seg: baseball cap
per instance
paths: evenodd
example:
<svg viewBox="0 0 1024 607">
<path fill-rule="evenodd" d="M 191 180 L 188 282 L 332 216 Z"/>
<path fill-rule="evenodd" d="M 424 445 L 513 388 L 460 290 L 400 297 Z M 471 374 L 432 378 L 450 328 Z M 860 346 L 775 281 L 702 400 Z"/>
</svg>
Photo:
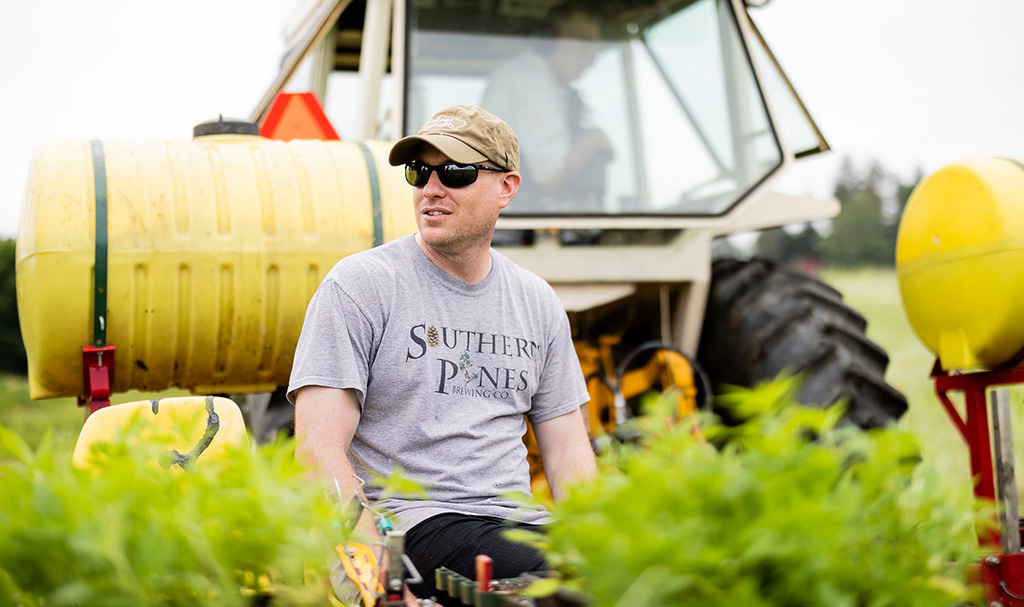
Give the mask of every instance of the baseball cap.
<svg viewBox="0 0 1024 607">
<path fill-rule="evenodd" d="M 464 105 L 454 105 L 440 111 L 422 126 L 417 135 L 405 137 L 394 144 L 389 156 L 390 165 L 397 166 L 415 160 L 424 143 L 432 146 L 453 161 L 464 164 L 478 163 L 487 160 L 504 169 L 517 171 L 519 167 L 519 149 L 517 137 L 511 128 L 503 120 L 479 107 Z"/>
</svg>

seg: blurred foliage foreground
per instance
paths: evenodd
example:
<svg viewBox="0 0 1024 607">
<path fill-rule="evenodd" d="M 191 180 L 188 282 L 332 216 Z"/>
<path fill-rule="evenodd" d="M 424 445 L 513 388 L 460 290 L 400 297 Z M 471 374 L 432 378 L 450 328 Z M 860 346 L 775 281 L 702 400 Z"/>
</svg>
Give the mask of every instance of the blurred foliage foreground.
<svg viewBox="0 0 1024 607">
<path fill-rule="evenodd" d="M 15 433 L 0 426 L 0 605 L 212 605 L 223 606 L 263 604 L 272 586 L 275 605 L 327 605 L 330 586 L 326 579 L 328 558 L 343 537 L 338 508 L 295 462 L 291 440 L 260 449 L 236 448 L 220 459 L 201 459 L 184 469 L 162 465 L 167 447 L 156 444 L 135 445 L 130 439 L 94 446 L 92 470 L 73 469 L 67 453 L 57 455 L 48 438 L 33 452 Z"/>
<path fill-rule="evenodd" d="M 961 493 L 952 493 L 939 474 L 920 463 L 917 447 L 908 434 L 895 428 L 867 433 L 838 425 L 842 409 L 817 410 L 792 405 L 793 379 L 725 395 L 723 404 L 748 421 L 736 427 L 707 424 L 702 431 L 714 448 L 693 437 L 692 426 L 651 423 L 671 412 L 672 402 L 653 403 L 663 414 L 649 416 L 642 447 L 627 447 L 603 456 L 597 481 L 579 486 L 554 510 L 559 521 L 544 542 L 551 563 L 564 575 L 562 585 L 583 593 L 597 606 L 816 606 L 827 607 L 936 606 L 962 603 L 975 595 L 965 584 L 965 569 L 979 557 L 974 522 L 991 520 L 991 507 L 978 509 Z M 543 595 L 556 581 L 546 580 L 532 590 Z"/>
<path fill-rule="evenodd" d="M 664 421 L 673 399 L 653 399 L 650 415 L 636 420 L 642 444 L 622 445 L 603 454 L 598 478 L 575 488 L 554 510 L 559 521 L 540 542 L 562 577 L 543 580 L 530 589 L 539 595 L 560 589 L 585 595 L 593 606 L 741 605 L 860 606 L 931 606 L 960 603 L 971 598 L 964 571 L 979 555 L 973 528 L 977 520 L 991 520 L 991 507 L 978 509 L 961 494 L 952 495 L 938 476 L 919 462 L 916 446 L 905 432 L 893 429 L 868 433 L 838 426 L 841 409 L 813 410 L 791 404 L 792 379 L 728 395 L 725 403 L 747 422 L 730 428 L 706 420 L 701 430 L 710 443 L 699 440 L 685 423 L 670 428 Z M 329 585 L 324 578 L 332 546 L 344 539 L 339 509 L 295 462 L 290 439 L 262 449 L 240 449 L 221 460 L 199 461 L 183 470 L 160 466 L 159 446 L 129 447 L 122 441 L 99 446 L 93 470 L 78 470 L 45 439 L 34 452 L 15 433 L 0 426 L 0 605 L 264 605 L 273 586 L 272 605 L 329 604 Z"/>
</svg>

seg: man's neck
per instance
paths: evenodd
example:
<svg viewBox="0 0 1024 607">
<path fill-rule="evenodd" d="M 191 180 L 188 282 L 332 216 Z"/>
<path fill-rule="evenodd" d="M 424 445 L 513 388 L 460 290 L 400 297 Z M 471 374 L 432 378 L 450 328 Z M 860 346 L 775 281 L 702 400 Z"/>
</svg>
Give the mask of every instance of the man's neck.
<svg viewBox="0 0 1024 607">
<path fill-rule="evenodd" d="M 458 254 L 452 254 L 434 248 L 423 242 L 421 236 L 417 233 L 414 237 L 419 247 L 429 260 L 442 270 L 453 277 L 467 283 L 474 284 L 482 281 L 490 274 L 492 263 L 488 243 L 462 251 Z"/>
</svg>

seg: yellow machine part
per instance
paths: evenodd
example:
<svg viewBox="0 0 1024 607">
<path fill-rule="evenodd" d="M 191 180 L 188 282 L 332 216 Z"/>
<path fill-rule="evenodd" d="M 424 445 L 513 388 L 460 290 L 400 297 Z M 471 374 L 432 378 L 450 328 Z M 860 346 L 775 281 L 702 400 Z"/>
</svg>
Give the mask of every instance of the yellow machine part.
<svg viewBox="0 0 1024 607">
<path fill-rule="evenodd" d="M 899 229 L 896 250 L 896 265 L 903 304 L 911 324 L 923 343 L 937 355 L 944 371 L 996 367 L 1009 361 L 1024 348 L 1024 325 L 1019 314 L 1024 297 L 1024 241 L 1024 164 L 1016 160 L 1001 158 L 980 158 L 949 165 L 932 174 L 915 188 L 904 210 Z"/>
<path fill-rule="evenodd" d="M 685 357 L 670 349 L 658 349 L 642 367 L 628 370 L 618 379 L 623 397 L 628 400 L 657 389 L 674 389 L 676 402 L 675 418 L 680 419 L 697 411 L 697 390 L 693 368 Z M 584 417 L 590 436 L 612 432 L 616 428 L 615 393 L 611 384 L 604 378 L 616 376 L 612 350 L 619 342 L 619 337 L 614 335 L 600 336 L 597 347 L 583 341 L 575 341 L 575 347 L 587 385 L 590 401 L 584 406 Z M 537 442 L 531 425 L 523 438 L 528 450 L 527 457 L 530 467 L 532 493 L 539 498 L 551 498 Z"/>
<path fill-rule="evenodd" d="M 339 545 L 335 548 L 346 576 L 358 587 L 363 607 L 373 607 L 376 603 L 376 597 L 384 593 L 384 588 L 380 578 L 377 560 L 370 547 L 364 544 L 354 542 L 346 545 Z"/>
<path fill-rule="evenodd" d="M 139 401 L 109 406 L 96 411 L 88 417 L 79 435 L 72 457 L 73 466 L 85 469 L 93 465 L 92 448 L 94 444 L 122 440 L 128 441 L 132 444 L 146 443 L 188 454 L 202 441 L 210 424 L 210 408 L 216 415 L 216 428 L 211 441 L 199 455 L 204 459 L 223 457 L 229 448 L 247 444 L 248 438 L 241 412 L 234 402 L 224 397 L 178 397 L 149 401 Z"/>
<path fill-rule="evenodd" d="M 643 366 L 626 370 L 618 380 L 623 397 L 628 400 L 659 388 L 663 390 L 674 389 L 677 398 L 676 417 L 681 418 L 697 411 L 697 391 L 693 368 L 687 359 L 672 349 L 657 349 Z M 597 347 L 585 342 L 577 341 L 575 347 L 587 384 L 591 400 L 586 406 L 588 431 L 593 435 L 602 432 L 609 432 L 615 429 L 614 391 L 607 378 L 613 378 L 617 375 L 612 350 L 619 342 L 619 337 L 614 335 L 600 336 Z"/>
<path fill-rule="evenodd" d="M 107 343 L 117 347 L 112 390 L 161 390 L 175 385 L 201 393 L 265 391 L 286 383 L 307 303 L 328 270 L 342 257 L 415 231 L 410 194 L 401 169 L 387 164 L 388 144 L 379 142 L 272 141 L 255 136 L 219 135 L 178 142 L 103 143 L 108 201 Z M 28 358 L 30 393 L 34 399 L 84 395 L 81 346 L 93 345 L 96 212 L 92 151 L 88 140 L 46 144 L 33 157 L 17 241 L 16 270 L 19 315 Z M 375 205 L 371 177 L 375 174 L 379 204 Z"/>
</svg>

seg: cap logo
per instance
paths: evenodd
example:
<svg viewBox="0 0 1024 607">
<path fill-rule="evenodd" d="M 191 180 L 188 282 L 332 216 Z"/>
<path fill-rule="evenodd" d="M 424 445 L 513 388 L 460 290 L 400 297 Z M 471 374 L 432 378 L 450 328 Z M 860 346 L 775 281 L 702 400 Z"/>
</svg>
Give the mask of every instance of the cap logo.
<svg viewBox="0 0 1024 607">
<path fill-rule="evenodd" d="M 442 116 L 436 116 L 422 127 L 421 132 L 435 130 L 452 130 L 457 131 L 461 128 L 466 126 L 467 122 L 452 115 L 444 115 Z"/>
</svg>

